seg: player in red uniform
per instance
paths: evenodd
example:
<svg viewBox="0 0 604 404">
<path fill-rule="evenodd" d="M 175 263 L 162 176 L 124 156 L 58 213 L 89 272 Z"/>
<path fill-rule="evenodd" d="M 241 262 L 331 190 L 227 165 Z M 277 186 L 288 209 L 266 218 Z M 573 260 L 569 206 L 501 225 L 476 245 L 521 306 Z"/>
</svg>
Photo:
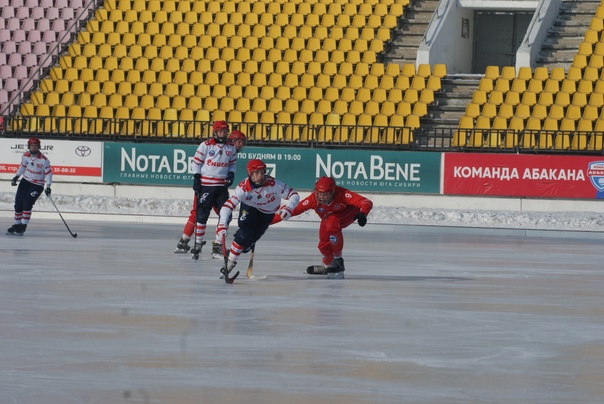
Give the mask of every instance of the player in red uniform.
<svg viewBox="0 0 604 404">
<path fill-rule="evenodd" d="M 190 249 L 189 242 L 193 234 L 195 228 L 196 216 L 197 198 L 195 196 L 193 206 L 190 212 L 190 215 L 186 223 L 181 237 L 174 252 L 177 253 L 187 253 Z M 235 146 L 238 154 L 243 148 L 247 141 L 247 137 L 239 130 L 233 130 L 228 137 L 229 142 Z M 214 245 L 212 254 L 214 258 L 222 258 L 222 251 L 214 252 Z M 220 213 L 215 209 L 216 214 Z"/>
<path fill-rule="evenodd" d="M 314 192 L 300 202 L 298 206 L 292 211 L 292 216 L 297 216 L 311 209 L 315 211 L 321 219 L 318 248 L 322 255 L 322 264 L 309 266 L 305 273 L 319 275 L 344 272 L 344 261 L 342 257 L 344 242 L 342 231 L 356 220 L 362 228 L 367 222 L 367 217 L 373 206 L 372 201 L 356 193 L 336 185 L 335 180 L 330 177 L 323 176 L 316 182 Z M 273 219 L 272 224 L 280 222 L 280 218 L 277 214 Z"/>
</svg>

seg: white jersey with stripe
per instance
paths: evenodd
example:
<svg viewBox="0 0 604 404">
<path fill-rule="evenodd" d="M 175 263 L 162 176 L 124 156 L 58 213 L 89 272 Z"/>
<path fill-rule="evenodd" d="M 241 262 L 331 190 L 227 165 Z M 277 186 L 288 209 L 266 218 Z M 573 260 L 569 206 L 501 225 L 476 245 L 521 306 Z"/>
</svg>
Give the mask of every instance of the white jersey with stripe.
<svg viewBox="0 0 604 404">
<path fill-rule="evenodd" d="M 201 174 L 201 184 L 205 186 L 224 186 L 227 182 L 227 173 L 236 171 L 236 162 L 237 152 L 235 146 L 229 143 L 216 143 L 214 139 L 210 138 L 199 145 L 195 154 L 193 162 L 193 174 Z"/>
<path fill-rule="evenodd" d="M 253 207 L 266 214 L 273 214 L 277 212 L 281 206 L 281 199 L 285 199 L 288 201 L 286 206 L 292 211 L 297 206 L 300 201 L 300 196 L 296 191 L 281 181 L 267 175 L 266 182 L 260 187 L 254 188 L 250 182 L 249 177 L 239 183 L 231 197 L 224 204 L 220 212 L 219 222 L 225 225 L 233 210 L 242 202 L 249 206 Z"/>
<path fill-rule="evenodd" d="M 31 183 L 43 186 L 45 182 L 47 187 L 51 185 L 52 181 L 52 168 L 49 160 L 40 151 L 35 155 L 33 155 L 28 151 L 22 155 L 21 163 L 16 173 L 17 176 L 23 176 L 24 179 Z"/>
</svg>

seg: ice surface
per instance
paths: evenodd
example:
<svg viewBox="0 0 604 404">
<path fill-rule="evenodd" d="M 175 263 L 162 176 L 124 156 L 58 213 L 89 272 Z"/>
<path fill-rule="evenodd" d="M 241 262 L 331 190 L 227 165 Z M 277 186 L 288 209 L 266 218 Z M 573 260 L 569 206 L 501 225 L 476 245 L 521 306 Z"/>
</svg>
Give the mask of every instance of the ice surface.
<svg viewBox="0 0 604 404">
<path fill-rule="evenodd" d="M 345 230 L 346 280 L 330 280 L 302 274 L 305 266 L 318 262 L 316 222 L 285 223 L 270 228 L 257 245 L 253 273 L 269 277 L 255 282 L 245 278 L 248 256 L 240 257 L 241 274 L 232 286 L 217 278 L 221 260 L 213 260 L 207 247 L 197 262 L 187 254 L 173 254 L 183 224 L 148 224 L 68 220 L 78 239 L 71 238 L 57 214 L 53 219 L 36 218 L 35 214 L 24 237 L 4 236 L 0 250 L 0 402 L 29 404 L 112 403 L 313 403 L 407 403 L 420 404 L 481 403 L 582 404 L 602 402 L 604 395 L 604 282 L 602 238 L 599 233 L 583 233 L 582 239 L 565 232 L 527 232 L 519 230 L 451 228 L 422 226 L 354 225 Z M 82 199 L 80 209 L 122 211 L 152 205 L 145 200 L 123 209 L 102 198 Z M 153 206 L 187 216 L 189 205 L 176 203 Z M 74 201 L 58 196 L 54 199 L 67 211 Z M 373 220 L 394 221 L 377 208 Z M 495 222 L 487 214 L 478 220 Z"/>
<path fill-rule="evenodd" d="M 368 218 L 369 223 L 420 225 L 486 227 L 526 229 L 561 230 L 604 232 L 604 219 L 601 213 L 584 211 L 550 212 L 524 212 L 493 210 L 465 210 L 398 207 L 385 207 L 376 205 Z M 192 201 L 179 199 L 115 198 L 96 196 L 66 196 L 58 194 L 52 198 L 62 212 L 97 213 L 104 213 L 130 215 L 136 214 L 172 217 L 181 217 L 183 224 L 191 209 Z M 14 193 L 0 193 L 0 210 L 12 211 Z M 41 197 L 35 206 L 35 211 L 54 212 L 54 208 L 46 197 Z M 314 212 L 308 212 L 291 220 L 297 221 L 319 221 Z"/>
</svg>

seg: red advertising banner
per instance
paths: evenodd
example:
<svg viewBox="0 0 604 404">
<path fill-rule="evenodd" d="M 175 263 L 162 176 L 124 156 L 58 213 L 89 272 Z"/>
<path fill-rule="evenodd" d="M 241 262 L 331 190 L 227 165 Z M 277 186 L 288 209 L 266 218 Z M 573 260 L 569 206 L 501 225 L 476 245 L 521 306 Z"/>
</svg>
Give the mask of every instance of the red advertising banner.
<svg viewBox="0 0 604 404">
<path fill-rule="evenodd" d="M 573 156 L 461 153 L 444 153 L 443 194 L 456 195 L 480 195 L 556 198 L 580 198 L 585 199 L 604 198 L 604 156 Z"/>
<path fill-rule="evenodd" d="M 100 167 L 89 167 L 67 166 L 56 166 L 52 166 L 53 175 L 59 175 L 82 176 L 102 176 L 102 171 Z M 14 176 L 20 164 L 2 164 L 0 167 L 0 173 L 8 173 Z"/>
</svg>

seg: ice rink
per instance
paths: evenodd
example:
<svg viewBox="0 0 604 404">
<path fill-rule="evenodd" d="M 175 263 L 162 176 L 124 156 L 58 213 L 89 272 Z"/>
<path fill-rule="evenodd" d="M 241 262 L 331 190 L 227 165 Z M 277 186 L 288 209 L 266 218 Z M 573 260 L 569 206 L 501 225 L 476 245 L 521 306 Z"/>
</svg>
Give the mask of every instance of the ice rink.
<svg viewBox="0 0 604 404">
<path fill-rule="evenodd" d="M 124 222 L 68 220 L 69 228 L 79 236 L 72 239 L 60 219 L 33 218 L 25 237 L 3 236 L 0 252 L 0 403 L 22 404 L 117 403 L 415 403 L 523 403 L 604 403 L 604 233 L 594 233 L 376 225 L 352 226 L 345 231 L 346 280 L 332 280 L 303 274 L 305 266 L 320 262 L 317 248 L 317 223 L 284 224 L 270 228 L 258 244 L 254 260 L 254 274 L 269 276 L 264 280 L 248 280 L 245 276 L 249 255 L 242 256 L 237 268 L 242 273 L 232 286 L 217 278 L 221 260 L 212 260 L 206 245 L 198 262 L 173 251 L 183 224 L 129 224 Z M 4 219 L 2 232 L 11 225 L 10 219 Z"/>
</svg>

